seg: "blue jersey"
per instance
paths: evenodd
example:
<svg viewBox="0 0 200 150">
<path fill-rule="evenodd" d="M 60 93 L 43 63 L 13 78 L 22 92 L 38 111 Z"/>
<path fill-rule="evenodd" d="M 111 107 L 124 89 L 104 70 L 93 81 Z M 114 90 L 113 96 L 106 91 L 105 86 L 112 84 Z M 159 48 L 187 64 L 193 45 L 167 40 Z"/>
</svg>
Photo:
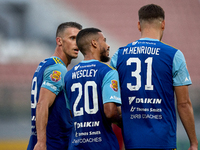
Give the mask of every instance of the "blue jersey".
<svg viewBox="0 0 200 150">
<path fill-rule="evenodd" d="M 117 71 L 106 64 L 102 63 L 97 60 L 91 60 L 89 61 L 81 61 L 78 65 L 74 66 L 71 70 L 66 73 L 65 80 L 66 96 L 69 101 L 71 110 L 73 114 L 73 121 L 74 125 L 72 130 L 71 141 L 69 145 L 69 149 L 76 150 L 80 150 L 84 149 L 89 150 L 100 150 L 104 149 L 115 150 L 119 150 L 119 145 L 116 137 L 112 129 L 111 124 L 107 119 L 104 113 L 104 109 L 103 104 L 113 102 L 120 106 L 121 102 L 119 83 L 119 79 Z"/>
<path fill-rule="evenodd" d="M 67 149 L 69 140 L 69 135 L 71 134 L 72 122 L 72 121 L 69 110 L 66 106 L 66 102 L 64 94 L 64 75 L 66 74 L 67 70 L 65 65 L 60 58 L 56 57 L 52 57 L 47 59 L 46 59 L 40 63 L 35 72 L 32 80 L 31 97 L 31 110 L 32 120 L 31 118 L 32 123 L 31 127 L 32 131 L 29 143 L 27 150 L 32 150 L 37 142 L 37 137 L 35 121 L 36 119 L 36 108 L 39 97 L 40 89 L 42 87 L 47 89 L 56 94 L 56 98 L 54 102 L 50 108 L 49 109 L 49 114 L 47 127 L 46 131 L 47 137 L 47 150 L 62 150 Z"/>
<path fill-rule="evenodd" d="M 159 149 L 170 148 L 176 148 L 176 116 L 173 86 L 179 86 L 192 84 L 187 70 L 184 57 L 180 50 L 179 50 L 154 39 L 144 38 L 120 48 L 113 56 L 111 60 L 111 65 L 118 70 L 120 80 L 122 104 L 123 133 L 124 141 L 126 149 L 141 148 L 155 148 Z"/>
</svg>

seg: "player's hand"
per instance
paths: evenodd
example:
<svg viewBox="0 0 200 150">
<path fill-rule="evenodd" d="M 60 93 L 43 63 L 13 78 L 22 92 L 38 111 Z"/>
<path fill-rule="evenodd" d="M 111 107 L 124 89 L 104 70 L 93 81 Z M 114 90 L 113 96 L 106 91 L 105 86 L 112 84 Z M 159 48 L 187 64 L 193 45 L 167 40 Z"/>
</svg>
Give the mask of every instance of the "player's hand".
<svg viewBox="0 0 200 150">
<path fill-rule="evenodd" d="M 46 147 L 46 143 L 37 142 L 34 148 L 34 150 L 46 150 L 47 148 Z"/>
<path fill-rule="evenodd" d="M 198 146 L 189 146 L 191 147 L 187 150 L 198 150 Z"/>
</svg>

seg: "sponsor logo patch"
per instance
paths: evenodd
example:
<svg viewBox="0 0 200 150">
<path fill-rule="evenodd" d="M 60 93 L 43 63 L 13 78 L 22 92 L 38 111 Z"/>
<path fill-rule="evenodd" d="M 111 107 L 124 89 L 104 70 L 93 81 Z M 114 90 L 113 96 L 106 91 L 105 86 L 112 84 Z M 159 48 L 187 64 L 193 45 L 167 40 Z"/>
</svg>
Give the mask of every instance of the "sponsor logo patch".
<svg viewBox="0 0 200 150">
<path fill-rule="evenodd" d="M 61 78 L 61 72 L 59 71 L 53 71 L 53 72 L 50 76 L 51 80 L 55 82 L 58 82 Z"/>
<path fill-rule="evenodd" d="M 74 70 L 77 70 L 78 69 L 80 65 L 76 66 L 75 65 Z"/>
<path fill-rule="evenodd" d="M 118 90 L 118 82 L 115 80 L 111 80 L 111 85 L 110 86 L 113 90 L 117 92 Z"/>
</svg>

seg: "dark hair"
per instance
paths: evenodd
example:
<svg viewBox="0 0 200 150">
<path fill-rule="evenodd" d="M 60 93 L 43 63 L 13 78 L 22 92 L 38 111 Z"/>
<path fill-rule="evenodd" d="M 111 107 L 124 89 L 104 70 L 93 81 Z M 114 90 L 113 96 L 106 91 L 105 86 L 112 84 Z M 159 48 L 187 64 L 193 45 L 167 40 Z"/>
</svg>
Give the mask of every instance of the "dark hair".
<svg viewBox="0 0 200 150">
<path fill-rule="evenodd" d="M 60 36 L 60 33 L 61 35 L 66 28 L 70 28 L 71 27 L 76 28 L 80 30 L 82 29 L 82 25 L 78 24 L 80 23 L 72 22 L 67 22 L 60 24 L 57 29 L 56 33 L 56 37 Z"/>
<path fill-rule="evenodd" d="M 99 38 L 95 35 L 98 35 L 98 32 L 103 32 L 99 29 L 95 28 L 84 28 L 86 29 L 82 29 L 77 35 L 76 39 L 76 43 L 79 49 L 82 53 L 84 55 L 86 50 L 89 48 L 91 40 L 93 39 L 98 40 L 97 38 Z"/>
<path fill-rule="evenodd" d="M 164 20 L 165 18 L 165 13 L 163 9 L 159 6 L 154 4 L 149 4 L 147 5 L 146 5 L 140 8 L 138 12 L 139 20 L 139 21 L 143 21 L 142 20 L 148 21 L 161 18 L 162 19 Z"/>
</svg>

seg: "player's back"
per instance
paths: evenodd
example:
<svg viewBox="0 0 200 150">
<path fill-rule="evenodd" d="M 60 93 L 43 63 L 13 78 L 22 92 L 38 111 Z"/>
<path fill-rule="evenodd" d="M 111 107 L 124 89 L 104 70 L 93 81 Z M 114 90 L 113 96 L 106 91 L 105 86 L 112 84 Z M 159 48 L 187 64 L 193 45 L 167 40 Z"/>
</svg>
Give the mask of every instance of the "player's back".
<svg viewBox="0 0 200 150">
<path fill-rule="evenodd" d="M 155 40 L 143 39 L 129 44 L 126 46 L 119 49 L 117 55 L 114 66 L 118 71 L 120 80 L 122 103 L 122 111 L 123 127 L 124 141 L 127 149 L 136 148 L 172 148 L 176 147 L 176 119 L 174 103 L 174 97 L 172 73 L 174 55 L 178 50 L 159 41 Z"/>
<path fill-rule="evenodd" d="M 138 95 L 152 95 L 159 96 L 157 95 L 163 96 L 158 93 L 162 91 L 168 91 L 171 95 L 170 90 L 172 90 L 173 83 L 172 78 L 172 72 L 173 62 L 174 56 L 177 51 L 178 50 L 159 41 L 138 40 L 138 41 L 131 43 L 125 47 L 121 48 L 118 52 L 117 69 L 119 73 L 121 87 L 125 87 L 129 90 L 123 90 L 128 94 L 134 92 Z"/>
<path fill-rule="evenodd" d="M 107 73 L 112 70 L 109 66 L 96 60 L 89 61 L 83 61 L 74 67 L 66 74 L 65 79 L 65 83 L 67 96 L 70 102 L 70 106 L 73 116 L 74 127 L 72 131 L 72 139 L 69 148 L 74 150 L 83 149 L 91 150 L 95 149 L 97 150 L 104 149 L 115 150 L 119 149 L 118 141 L 112 129 L 111 124 L 106 118 L 104 111 L 102 95 L 103 80 L 104 80 Z"/>
</svg>

